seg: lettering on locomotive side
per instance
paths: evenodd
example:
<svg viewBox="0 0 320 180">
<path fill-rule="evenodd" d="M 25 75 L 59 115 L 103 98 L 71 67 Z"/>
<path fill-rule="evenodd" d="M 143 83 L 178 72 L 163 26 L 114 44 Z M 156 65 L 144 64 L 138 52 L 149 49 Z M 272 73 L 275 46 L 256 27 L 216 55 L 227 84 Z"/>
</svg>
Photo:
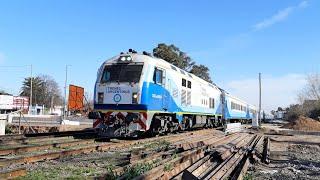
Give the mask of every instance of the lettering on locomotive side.
<svg viewBox="0 0 320 180">
<path fill-rule="evenodd" d="M 201 87 L 201 95 L 206 97 L 209 96 L 205 88 L 203 87 Z"/>
<path fill-rule="evenodd" d="M 130 93 L 130 90 L 126 89 L 121 89 L 121 87 L 107 87 L 107 93 L 124 93 L 122 94 Z"/>
<path fill-rule="evenodd" d="M 152 94 L 152 98 L 161 99 L 162 99 L 162 95 Z"/>
<path fill-rule="evenodd" d="M 173 97 L 176 98 L 178 97 L 178 93 L 179 93 L 178 89 L 174 89 L 173 92 Z"/>
</svg>

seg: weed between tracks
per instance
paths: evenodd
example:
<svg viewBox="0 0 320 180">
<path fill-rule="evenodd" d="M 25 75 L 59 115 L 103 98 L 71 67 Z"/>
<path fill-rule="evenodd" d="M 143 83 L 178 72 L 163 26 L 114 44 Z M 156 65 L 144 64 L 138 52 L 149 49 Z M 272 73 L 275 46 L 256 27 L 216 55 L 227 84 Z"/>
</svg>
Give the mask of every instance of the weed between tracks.
<svg viewBox="0 0 320 180">
<path fill-rule="evenodd" d="M 253 180 L 253 175 L 249 173 L 248 173 L 243 176 L 243 180 Z"/>
<path fill-rule="evenodd" d="M 152 169 L 153 167 L 154 169 L 154 164 L 152 163 L 140 163 L 142 164 L 138 164 L 131 166 L 129 166 L 125 168 L 125 171 L 123 175 L 126 179 L 133 179 L 133 178 L 138 176 Z"/>
<path fill-rule="evenodd" d="M 165 172 L 170 171 L 173 169 L 173 164 L 171 163 L 167 163 L 169 164 L 165 164 L 164 167 L 164 171 L 167 171 Z"/>
<path fill-rule="evenodd" d="M 57 179 L 86 179 L 89 177 L 94 177 L 98 175 L 99 174 L 94 168 L 82 167 L 68 166 L 70 167 L 58 167 L 47 169 L 40 169 L 29 172 L 26 176 L 17 178 L 17 180 L 38 180 Z"/>
<path fill-rule="evenodd" d="M 171 143 L 165 140 L 157 140 L 159 141 L 155 141 L 144 145 L 144 148 L 151 149 L 160 150 L 164 149 L 168 149 L 171 144 Z"/>
<path fill-rule="evenodd" d="M 119 176 L 114 172 L 115 168 L 115 166 L 113 165 L 108 165 L 104 168 L 106 168 L 107 175 L 106 173 L 105 179 L 112 180 L 116 180 Z"/>
<path fill-rule="evenodd" d="M 129 165 L 124 168 L 124 171 L 120 176 L 116 174 L 115 170 L 116 168 L 116 166 L 112 166 L 112 165 L 106 167 L 107 173 L 104 177 L 104 179 L 113 180 L 117 179 L 121 177 L 123 179 L 129 180 L 141 175 L 151 170 L 159 165 L 160 160 L 158 159 L 157 159 L 150 162 L 140 163 L 133 165 Z"/>
</svg>

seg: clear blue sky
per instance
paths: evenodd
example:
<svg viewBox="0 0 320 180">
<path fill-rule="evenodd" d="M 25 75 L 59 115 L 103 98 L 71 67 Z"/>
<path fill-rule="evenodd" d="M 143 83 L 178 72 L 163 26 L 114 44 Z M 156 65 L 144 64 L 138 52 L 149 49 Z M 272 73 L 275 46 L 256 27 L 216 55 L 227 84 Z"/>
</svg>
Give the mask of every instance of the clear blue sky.
<svg viewBox="0 0 320 180">
<path fill-rule="evenodd" d="M 256 104 L 256 97 L 248 97 L 253 95 L 244 92 L 233 84 L 247 82 L 246 87 L 252 87 L 258 72 L 262 72 L 264 76 L 272 82 L 283 82 L 286 87 L 296 83 L 294 77 L 301 81 L 301 76 L 311 72 L 320 71 L 320 1 L 314 0 L 305 1 L 301 0 L 284 0 L 236 1 L 232 0 L 220 1 L 205 0 L 197 1 L 170 0 L 154 1 L 141 0 L 133 1 L 102 1 L 72 0 L 68 1 L 56 0 L 20 0 L 0 0 L 0 67 L 0 87 L 17 95 L 24 76 L 28 76 L 28 68 L 11 68 L 3 66 L 16 66 L 33 64 L 35 74 L 47 74 L 55 78 L 63 89 L 65 64 L 71 65 L 70 70 L 69 83 L 83 86 L 92 93 L 97 69 L 104 60 L 130 48 L 140 51 L 146 50 L 150 52 L 159 43 L 165 43 L 174 44 L 187 53 L 197 62 L 207 65 L 210 69 L 213 80 L 219 85 L 251 102 Z M 292 96 L 298 87 L 292 87 Z M 272 98 L 270 94 L 265 94 L 266 99 Z M 293 80 L 290 84 L 286 79 Z M 266 108 L 272 105 L 267 103 Z M 289 96 L 284 92 L 283 96 Z M 278 89 L 275 85 L 273 90 Z"/>
</svg>

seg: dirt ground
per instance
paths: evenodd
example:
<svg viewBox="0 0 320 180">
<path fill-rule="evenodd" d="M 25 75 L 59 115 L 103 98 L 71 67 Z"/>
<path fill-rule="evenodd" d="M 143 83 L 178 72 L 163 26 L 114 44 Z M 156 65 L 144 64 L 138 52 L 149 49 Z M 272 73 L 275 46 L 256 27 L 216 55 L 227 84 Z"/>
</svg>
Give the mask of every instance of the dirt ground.
<svg viewBox="0 0 320 180">
<path fill-rule="evenodd" d="M 293 121 L 289 123 L 284 125 L 283 128 L 287 128 L 296 130 L 313 131 L 320 131 L 320 122 L 316 120 L 302 116 L 299 116 L 298 118 Z"/>
<path fill-rule="evenodd" d="M 270 164 L 266 164 L 258 162 L 250 166 L 246 178 L 249 179 L 256 179 L 260 180 L 273 179 L 285 180 L 294 179 L 320 179 L 320 136 L 308 135 L 295 135 L 291 136 L 285 135 L 268 135 L 270 138 Z M 267 128 L 272 128 L 272 126 L 268 125 Z M 282 129 L 278 127 L 274 128 Z"/>
</svg>

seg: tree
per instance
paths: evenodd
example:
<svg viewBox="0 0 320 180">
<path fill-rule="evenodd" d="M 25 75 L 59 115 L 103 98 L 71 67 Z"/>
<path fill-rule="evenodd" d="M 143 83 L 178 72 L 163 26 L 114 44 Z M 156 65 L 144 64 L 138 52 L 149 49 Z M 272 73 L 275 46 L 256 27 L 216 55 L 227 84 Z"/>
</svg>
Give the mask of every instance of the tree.
<svg viewBox="0 0 320 180">
<path fill-rule="evenodd" d="M 211 83 L 212 83 L 212 81 L 209 74 L 209 68 L 203 65 L 193 65 L 191 71 L 190 69 L 190 73 L 194 74 Z"/>
<path fill-rule="evenodd" d="M 163 43 L 159 43 L 157 47 L 153 49 L 153 55 L 156 57 L 163 59 L 168 62 L 180 68 L 197 76 L 209 82 L 212 82 L 209 73 L 209 68 L 205 66 L 200 64 L 200 65 L 195 64 L 191 57 L 187 55 L 188 54 L 184 52 L 179 49 L 179 48 L 172 44 L 171 45 L 167 45 Z"/>
<path fill-rule="evenodd" d="M 3 94 L 7 94 L 6 91 L 2 90 L 0 90 L 0 95 Z"/>
<path fill-rule="evenodd" d="M 316 73 L 312 74 L 309 74 L 306 78 L 306 85 L 301 91 L 298 95 L 298 99 L 302 105 L 306 100 L 313 100 L 320 101 L 320 74 Z"/>
<path fill-rule="evenodd" d="M 42 75 L 41 78 L 43 81 L 45 86 L 44 103 L 46 106 L 47 107 L 52 107 L 56 105 L 61 105 L 63 104 L 63 100 L 62 98 L 60 89 L 58 83 L 50 76 L 46 75 Z"/>
<path fill-rule="evenodd" d="M 314 100 L 320 101 L 320 74 L 316 73 L 313 74 L 309 74 L 311 75 L 307 76 L 307 85 L 305 89 L 306 94 L 307 98 Z"/>
<path fill-rule="evenodd" d="M 43 97 L 42 94 L 44 91 L 44 85 L 42 79 L 39 77 L 33 77 L 32 80 L 32 100 L 32 105 L 38 104 L 42 104 L 43 101 L 42 98 Z M 21 96 L 25 96 L 30 97 L 31 81 L 31 77 L 27 77 L 29 78 L 25 78 L 22 85 L 20 94 Z"/>
<path fill-rule="evenodd" d="M 291 121 L 292 122 L 296 120 L 300 115 L 304 115 L 302 108 L 302 106 L 298 104 L 293 104 L 291 105 L 290 105 L 289 109 L 288 109 L 286 114 L 285 117 L 287 121 Z"/>
<path fill-rule="evenodd" d="M 192 67 L 194 63 L 190 57 L 184 52 L 180 51 L 180 49 L 174 45 L 173 44 L 169 45 L 163 44 L 165 43 L 159 43 L 157 47 L 153 49 L 153 55 L 156 57 L 163 59 L 172 64 L 184 70 L 188 71 Z"/>
<path fill-rule="evenodd" d="M 50 107 L 56 105 L 61 105 L 62 103 L 62 99 L 59 87 L 55 80 L 52 77 L 44 75 L 43 76 L 39 76 L 35 77 L 32 78 L 32 104 L 45 105 L 46 107 Z M 21 93 L 19 94 L 22 96 L 30 96 L 31 82 L 31 78 L 29 77 L 24 79 L 21 89 Z"/>
<path fill-rule="evenodd" d="M 270 113 L 274 116 L 276 114 L 275 110 L 271 110 L 271 112 Z"/>
<path fill-rule="evenodd" d="M 316 119 L 318 119 L 319 116 L 320 118 L 320 74 L 316 73 L 312 74 L 309 74 L 306 78 L 306 84 L 305 86 L 298 95 L 298 99 L 300 103 L 299 105 L 290 106 L 288 110 L 289 117 L 296 117 L 299 115 L 301 115 Z"/>
</svg>

